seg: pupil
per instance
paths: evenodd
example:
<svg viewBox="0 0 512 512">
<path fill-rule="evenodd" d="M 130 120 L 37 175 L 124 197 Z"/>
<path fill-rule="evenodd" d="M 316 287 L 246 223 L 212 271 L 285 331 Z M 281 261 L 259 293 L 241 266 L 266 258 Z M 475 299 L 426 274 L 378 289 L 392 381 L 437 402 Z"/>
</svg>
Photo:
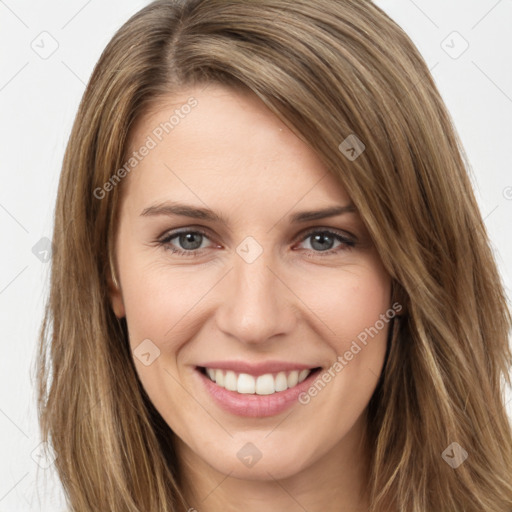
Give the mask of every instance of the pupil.
<svg viewBox="0 0 512 512">
<path fill-rule="evenodd" d="M 201 244 L 202 240 L 202 235 L 199 233 L 188 233 L 186 234 L 180 235 L 180 242 L 181 246 L 185 249 L 193 250 L 199 248 Z"/>
<path fill-rule="evenodd" d="M 331 248 L 333 243 L 332 237 L 331 237 L 327 234 L 318 234 L 314 236 L 313 235 L 312 247 L 321 251 L 323 250 L 327 250 Z M 328 247 L 324 244 L 327 240 L 327 243 Z"/>
</svg>

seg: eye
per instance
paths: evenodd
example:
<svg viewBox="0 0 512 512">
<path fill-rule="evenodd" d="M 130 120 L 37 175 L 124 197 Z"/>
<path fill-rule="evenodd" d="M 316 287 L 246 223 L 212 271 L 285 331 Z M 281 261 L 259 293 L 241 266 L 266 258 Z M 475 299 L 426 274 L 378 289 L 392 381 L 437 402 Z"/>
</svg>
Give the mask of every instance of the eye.
<svg viewBox="0 0 512 512">
<path fill-rule="evenodd" d="M 313 253 L 322 257 L 343 251 L 352 249 L 356 244 L 355 240 L 345 235 L 338 232 L 326 229 L 326 230 L 315 228 L 315 230 L 311 230 L 302 237 L 302 242 L 310 240 L 309 243 L 310 248 L 305 248 L 309 253 Z"/>
<path fill-rule="evenodd" d="M 207 234 L 203 231 L 195 229 L 197 230 L 186 230 L 179 232 L 170 233 L 160 240 L 159 239 L 159 244 L 172 253 L 177 254 L 181 256 L 192 257 L 200 255 L 205 247 L 203 244 L 205 240 L 209 240 Z M 178 245 L 178 248 L 170 242 L 176 239 L 174 244 Z"/>
</svg>

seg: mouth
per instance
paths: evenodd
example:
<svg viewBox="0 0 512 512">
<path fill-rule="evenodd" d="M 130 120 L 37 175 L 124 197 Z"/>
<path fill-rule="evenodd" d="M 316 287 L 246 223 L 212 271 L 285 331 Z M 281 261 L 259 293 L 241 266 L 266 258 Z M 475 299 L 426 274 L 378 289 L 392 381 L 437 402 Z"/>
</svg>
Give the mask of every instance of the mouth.
<svg viewBox="0 0 512 512">
<path fill-rule="evenodd" d="M 248 373 L 238 373 L 234 371 L 215 368 L 197 367 L 202 374 L 218 386 L 227 390 L 241 394 L 271 395 L 282 392 L 295 387 L 304 381 L 313 374 L 321 370 L 319 367 L 308 369 L 286 371 L 282 371 L 275 373 L 267 373 L 257 376 L 252 375 Z"/>
<path fill-rule="evenodd" d="M 224 368 L 217 368 L 210 366 L 195 366 L 195 373 L 201 381 L 204 391 L 209 398 L 224 411 L 237 416 L 256 418 L 263 418 L 278 415 L 294 405 L 299 405 L 299 396 L 309 388 L 321 371 L 323 367 L 289 369 L 265 373 L 253 371 L 253 373 L 241 372 Z"/>
</svg>

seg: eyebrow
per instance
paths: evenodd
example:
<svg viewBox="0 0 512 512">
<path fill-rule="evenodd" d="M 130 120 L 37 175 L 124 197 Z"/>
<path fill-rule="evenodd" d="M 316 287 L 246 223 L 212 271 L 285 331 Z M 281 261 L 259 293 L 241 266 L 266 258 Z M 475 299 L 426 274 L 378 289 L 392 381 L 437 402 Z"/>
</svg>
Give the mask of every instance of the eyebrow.
<svg viewBox="0 0 512 512">
<path fill-rule="evenodd" d="M 181 216 L 221 223 L 227 226 L 228 224 L 227 220 L 222 216 L 208 208 L 196 207 L 181 203 L 175 202 L 164 202 L 147 207 L 141 212 L 140 216 L 157 216 L 161 215 L 170 216 Z M 348 213 L 358 213 L 354 204 L 351 203 L 347 205 L 336 205 L 317 210 L 303 211 L 292 214 L 289 218 L 290 223 L 300 223 L 332 217 Z"/>
</svg>

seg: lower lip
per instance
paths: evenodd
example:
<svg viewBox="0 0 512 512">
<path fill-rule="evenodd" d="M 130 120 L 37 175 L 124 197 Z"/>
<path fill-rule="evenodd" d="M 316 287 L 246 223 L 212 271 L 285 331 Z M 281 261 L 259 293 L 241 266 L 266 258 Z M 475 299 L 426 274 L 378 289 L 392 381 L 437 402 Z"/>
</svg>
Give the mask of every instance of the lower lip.
<svg viewBox="0 0 512 512">
<path fill-rule="evenodd" d="M 244 394 L 228 390 L 219 386 L 200 371 L 197 367 L 196 372 L 201 379 L 207 391 L 218 405 L 226 411 L 239 416 L 250 417 L 268 417 L 277 415 L 291 407 L 294 403 L 298 403 L 298 396 L 309 388 L 316 377 L 321 370 L 314 371 L 303 381 L 297 385 L 286 390 L 269 395 Z"/>
</svg>

